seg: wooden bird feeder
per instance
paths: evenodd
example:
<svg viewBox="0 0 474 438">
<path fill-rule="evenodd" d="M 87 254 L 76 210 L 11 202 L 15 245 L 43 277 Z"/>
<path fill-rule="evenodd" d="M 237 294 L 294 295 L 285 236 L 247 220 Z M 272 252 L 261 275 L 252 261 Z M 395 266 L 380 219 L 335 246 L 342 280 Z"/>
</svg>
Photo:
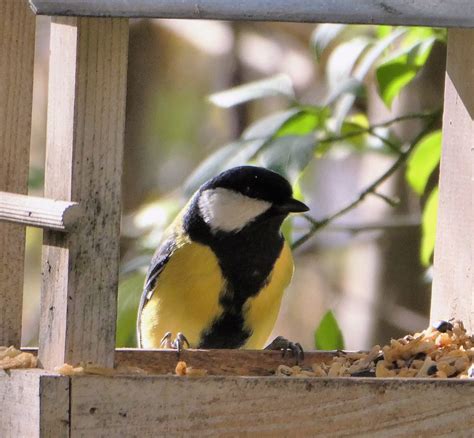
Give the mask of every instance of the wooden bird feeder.
<svg viewBox="0 0 474 438">
<path fill-rule="evenodd" d="M 125 117 L 129 17 L 177 18 L 417 25 L 449 27 L 440 184 L 440 197 L 431 314 L 433 320 L 447 315 L 462 319 L 469 331 L 474 331 L 474 145 L 474 29 L 474 2 L 470 0 L 356 0 L 239 0 L 0 0 L 0 191 L 0 307 L 0 345 L 20 345 L 25 225 L 44 228 L 39 358 L 44 369 L 18 370 L 0 374 L 0 437 L 158 436 L 175 435 L 351 436 L 380 434 L 384 436 L 471 436 L 474 426 L 474 380 L 441 380 L 346 378 L 292 379 L 264 376 L 279 363 L 279 352 L 185 351 L 183 359 L 221 375 L 194 379 L 160 375 L 99 376 L 65 377 L 51 371 L 56 365 L 91 361 L 104 367 L 131 365 L 160 372 L 173 370 L 177 359 L 174 352 L 115 350 L 116 305 L 118 280 L 122 158 Z M 45 184 L 44 199 L 26 196 L 31 126 L 35 14 L 52 16 L 51 24 Z M 309 362 L 328 353 L 309 353 Z"/>
</svg>

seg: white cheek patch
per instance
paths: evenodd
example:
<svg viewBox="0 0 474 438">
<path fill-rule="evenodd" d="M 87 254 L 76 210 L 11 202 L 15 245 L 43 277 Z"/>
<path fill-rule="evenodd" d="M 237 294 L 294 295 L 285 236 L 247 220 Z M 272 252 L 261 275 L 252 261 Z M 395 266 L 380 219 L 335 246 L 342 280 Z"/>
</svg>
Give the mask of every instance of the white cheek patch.
<svg viewBox="0 0 474 438">
<path fill-rule="evenodd" d="M 232 232 L 237 232 L 271 207 L 272 203 L 248 197 L 232 190 L 220 188 L 206 190 L 202 193 L 198 203 L 200 212 L 203 219 L 210 227 L 213 232 L 219 231 Z"/>
</svg>

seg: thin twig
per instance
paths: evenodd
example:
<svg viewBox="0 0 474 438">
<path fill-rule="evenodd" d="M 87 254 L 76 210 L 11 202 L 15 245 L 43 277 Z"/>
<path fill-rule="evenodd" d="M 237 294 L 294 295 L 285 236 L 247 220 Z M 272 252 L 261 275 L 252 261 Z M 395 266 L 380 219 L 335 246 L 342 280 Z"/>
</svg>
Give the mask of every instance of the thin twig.
<svg viewBox="0 0 474 438">
<path fill-rule="evenodd" d="M 409 120 L 418 119 L 431 119 L 436 118 L 441 114 L 441 110 L 439 108 L 438 110 L 427 112 L 412 113 L 401 116 L 379 123 L 343 134 L 335 136 L 331 136 L 320 139 L 318 143 L 330 143 L 343 140 L 367 133 L 381 140 L 389 147 L 397 152 L 400 152 L 399 148 L 393 143 L 375 132 L 376 129 L 390 126 L 394 124 Z"/>
<path fill-rule="evenodd" d="M 304 216 L 311 224 L 310 229 L 292 244 L 292 249 L 296 249 L 304 243 L 310 238 L 319 230 L 341 216 L 342 216 L 357 206 L 370 194 L 377 193 L 377 188 L 397 171 L 405 162 L 420 140 L 431 130 L 440 114 L 440 110 L 430 114 L 430 120 L 426 126 L 420 131 L 405 150 L 400 152 L 400 154 L 390 168 L 374 181 L 364 190 L 360 193 L 356 199 L 334 213 L 320 220 L 317 220 L 309 215 Z M 407 116 L 401 116 L 393 120 L 401 121 L 406 120 Z"/>
<path fill-rule="evenodd" d="M 373 128 L 368 131 L 370 135 L 378 139 L 394 152 L 399 153 L 401 152 L 400 147 L 382 135 L 378 134 L 375 130 L 377 128 Z"/>
<path fill-rule="evenodd" d="M 357 234 L 366 232 L 379 231 L 384 231 L 398 229 L 418 227 L 422 224 L 418 215 L 401 215 L 377 221 L 372 221 L 356 223 L 335 223 L 329 224 L 325 229 L 326 232 Z M 311 224 L 315 220 L 310 215 L 308 219 Z"/>
</svg>

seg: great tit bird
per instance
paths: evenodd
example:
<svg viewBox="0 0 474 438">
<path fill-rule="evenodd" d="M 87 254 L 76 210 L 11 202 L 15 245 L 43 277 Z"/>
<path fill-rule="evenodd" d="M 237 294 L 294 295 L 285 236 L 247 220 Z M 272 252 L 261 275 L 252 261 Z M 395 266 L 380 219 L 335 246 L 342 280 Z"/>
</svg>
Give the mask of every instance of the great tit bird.
<svg viewBox="0 0 474 438">
<path fill-rule="evenodd" d="M 178 336 L 172 345 L 179 348 L 183 341 L 193 348 L 240 348 L 259 349 L 263 347 L 272 330 L 278 314 L 283 293 L 291 279 L 294 268 L 291 250 L 281 234 L 280 227 L 288 214 L 309 211 L 305 204 L 293 198 L 291 186 L 285 178 L 270 170 L 252 166 L 241 166 L 225 171 L 203 184 L 192 197 L 165 233 L 161 243 L 151 260 L 138 310 L 137 329 L 139 348 L 159 348 L 167 337 Z"/>
</svg>

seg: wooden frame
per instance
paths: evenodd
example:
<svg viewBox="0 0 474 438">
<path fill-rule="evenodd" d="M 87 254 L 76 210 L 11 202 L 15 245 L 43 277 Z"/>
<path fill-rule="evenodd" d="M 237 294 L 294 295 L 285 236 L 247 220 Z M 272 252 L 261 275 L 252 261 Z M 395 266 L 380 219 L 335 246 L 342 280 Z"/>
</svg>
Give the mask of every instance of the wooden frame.
<svg viewBox="0 0 474 438">
<path fill-rule="evenodd" d="M 28 176 L 32 102 L 35 25 L 34 17 L 24 4 L 19 7 L 11 1 L 0 2 L 0 76 L 0 158 L 0 190 L 23 194 L 27 192 L 27 180 Z M 25 228 L 17 224 L 1 224 L 0 232 L 0 345 L 11 344 L 19 345 L 21 337 L 21 325 Z"/>
<path fill-rule="evenodd" d="M 439 187 L 439 208 L 434 267 L 435 273 L 432 292 L 431 319 L 435 320 L 454 316 L 463 320 L 471 332 L 474 331 L 474 272 L 472 272 L 474 259 L 474 239 L 470 231 L 474 218 L 474 161 L 473 152 L 474 130 L 474 30 L 453 29 L 448 31 L 448 45 L 447 70 L 445 88 L 445 107 L 443 123 L 443 146 Z"/>
<path fill-rule="evenodd" d="M 380 434 L 384 436 L 468 436 L 474 427 L 474 381 L 449 380 L 352 378 L 291 378 L 268 376 L 282 361 L 279 352 L 225 350 L 199 351 L 185 350 L 182 359 L 197 366 L 208 367 L 210 376 L 199 378 L 171 376 L 176 363 L 176 351 L 147 351 L 121 349 L 116 351 L 116 368 L 139 366 L 149 372 L 169 373 L 165 375 L 118 375 L 111 377 L 93 375 L 68 377 L 41 370 L 15 370 L 6 378 L 0 377 L 0 400 L 7 408 L 0 417 L 0 432 L 15 436 L 94 437 L 98 436 L 117 437 L 130 436 L 151 437 L 167 435 L 213 435 L 314 436 L 346 436 Z M 330 360 L 331 353 L 310 352 L 305 359 L 307 364 Z M 293 360 L 288 358 L 287 364 L 291 365 Z"/>
<path fill-rule="evenodd" d="M 118 284 L 119 245 L 121 203 L 121 184 L 128 43 L 128 21 L 124 19 L 60 18 L 52 19 L 51 28 L 49 94 L 45 183 L 45 196 L 79 203 L 84 213 L 79 226 L 73 233 L 65 235 L 51 230 L 44 233 L 42 307 L 40 324 L 39 355 L 42 365 L 49 368 L 65 362 L 91 361 L 106 366 L 113 366 L 115 342 L 116 300 Z"/>
<path fill-rule="evenodd" d="M 39 360 L 46 370 L 67 362 L 92 361 L 102 366 L 137 367 L 154 372 L 172 372 L 177 359 L 174 352 L 114 350 L 118 273 L 121 165 L 123 144 L 128 33 L 127 17 L 161 17 L 437 25 L 449 27 L 443 146 L 440 183 L 440 208 L 435 260 L 432 318 L 461 317 L 469 330 L 474 331 L 473 276 L 474 238 L 468 230 L 474 218 L 472 138 L 474 133 L 474 31 L 461 27 L 474 27 L 474 3 L 470 0 L 443 1 L 435 0 L 361 0 L 356 6 L 346 0 L 243 2 L 207 0 L 173 2 L 162 0 L 29 0 L 37 14 L 70 15 L 52 20 L 45 198 L 26 197 L 33 77 L 34 17 L 24 0 L 1 0 L 0 11 L 0 147 L 0 209 L 0 231 L 0 344 L 20 344 L 21 308 L 25 225 L 44 227 L 43 272 Z M 158 375 L 141 375 L 64 377 L 44 370 L 19 370 L 0 374 L 0 436 L 107 436 L 206 433 L 222 434 L 305 435 L 347 435 L 380 433 L 384 436 L 437 434 L 469 436 L 474 427 L 474 381 L 443 381 L 340 378 L 327 379 L 265 377 L 282 359 L 275 353 L 230 351 L 184 351 L 182 358 L 191 365 L 208 369 L 211 376 L 197 379 Z M 307 362 L 330 359 L 330 353 L 308 353 Z M 376 421 L 367 421 L 367 408 Z M 255 377 L 238 376 L 249 372 Z"/>
<path fill-rule="evenodd" d="M 224 20 L 289 21 L 300 22 L 410 25 L 419 25 L 443 27 L 472 27 L 472 18 L 474 14 L 474 4 L 469 0 L 450 0 L 449 2 L 437 0 L 386 0 L 382 2 L 374 0 L 359 0 L 355 3 L 347 0 L 268 0 L 264 1 L 244 0 L 235 1 L 229 0 L 108 0 L 30 0 L 33 10 L 40 15 L 128 17 L 212 19 Z"/>
</svg>

